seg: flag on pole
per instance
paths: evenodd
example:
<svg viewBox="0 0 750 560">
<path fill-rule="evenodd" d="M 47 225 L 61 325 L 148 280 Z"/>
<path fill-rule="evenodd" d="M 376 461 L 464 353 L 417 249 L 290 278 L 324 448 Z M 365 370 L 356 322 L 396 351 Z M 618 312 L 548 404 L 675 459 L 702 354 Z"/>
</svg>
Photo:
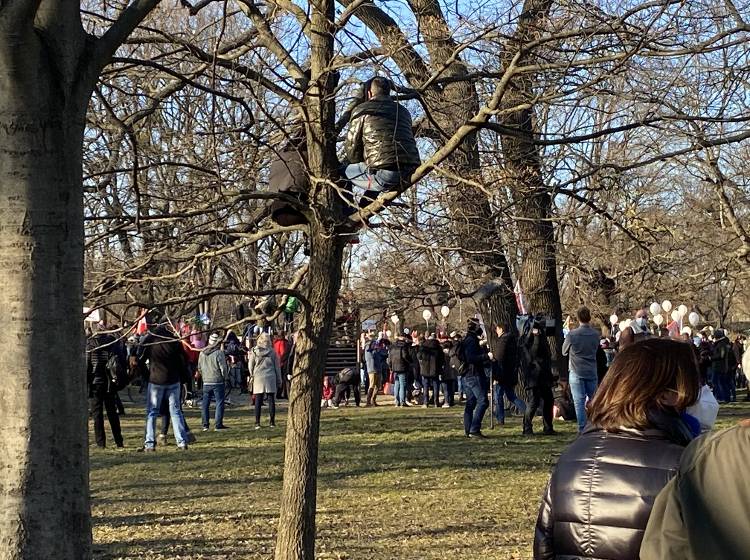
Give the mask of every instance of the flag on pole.
<svg viewBox="0 0 750 560">
<path fill-rule="evenodd" d="M 527 309 L 526 300 L 522 289 L 520 284 L 520 280 L 517 280 L 514 287 L 514 293 L 518 311 L 520 315 L 527 315 Z"/>
</svg>

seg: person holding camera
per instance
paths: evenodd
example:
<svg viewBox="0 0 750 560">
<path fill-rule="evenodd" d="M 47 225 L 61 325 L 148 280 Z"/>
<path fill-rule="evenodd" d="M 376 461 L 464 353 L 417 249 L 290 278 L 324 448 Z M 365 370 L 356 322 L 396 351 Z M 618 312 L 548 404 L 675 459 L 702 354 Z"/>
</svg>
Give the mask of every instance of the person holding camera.
<svg viewBox="0 0 750 560">
<path fill-rule="evenodd" d="M 543 430 L 543 435 L 552 435 L 556 433 L 552 426 L 554 400 L 552 390 L 554 382 L 552 371 L 551 354 L 545 332 L 545 322 L 543 317 L 536 317 L 531 330 L 520 345 L 522 364 L 521 371 L 527 398 L 527 405 L 523 421 L 523 435 L 533 435 L 532 422 L 540 405 L 542 406 Z"/>
</svg>

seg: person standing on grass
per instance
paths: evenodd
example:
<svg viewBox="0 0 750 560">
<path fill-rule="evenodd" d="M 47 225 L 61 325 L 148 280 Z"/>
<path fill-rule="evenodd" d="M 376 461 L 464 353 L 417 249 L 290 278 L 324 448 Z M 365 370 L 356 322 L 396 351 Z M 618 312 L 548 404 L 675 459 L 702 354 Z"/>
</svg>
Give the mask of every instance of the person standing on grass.
<svg viewBox="0 0 750 560">
<path fill-rule="evenodd" d="M 451 359 L 451 353 L 453 345 L 452 340 L 448 339 L 442 342 L 443 360 L 443 370 L 441 376 L 442 388 L 444 395 L 444 401 L 443 408 L 449 408 L 454 406 L 454 400 L 456 389 L 457 372 Z"/>
<path fill-rule="evenodd" d="M 406 406 L 411 406 L 408 400 L 407 391 L 407 381 L 409 369 L 411 368 L 411 358 L 408 344 L 404 332 L 399 332 L 395 342 L 390 346 L 388 357 L 388 363 L 395 376 L 395 385 L 394 390 L 395 406 L 399 407 Z"/>
<path fill-rule="evenodd" d="M 483 331 L 478 321 L 470 320 L 467 327 L 467 333 L 459 345 L 457 356 L 463 362 L 464 376 L 464 387 L 467 395 L 463 420 L 465 436 L 472 438 L 486 438 L 481 431 L 482 420 L 489 405 L 488 400 L 488 380 L 484 369 L 489 363 L 488 351 L 479 343 Z"/>
<path fill-rule="evenodd" d="M 543 435 L 556 435 L 552 425 L 554 401 L 552 390 L 554 381 L 551 366 L 551 355 L 547 339 L 544 332 L 545 325 L 543 319 L 536 318 L 530 332 L 521 343 L 520 347 L 522 359 L 522 372 L 527 399 L 526 410 L 523 421 L 523 435 L 533 435 L 532 422 L 541 403 L 542 406 L 543 428 Z"/>
<path fill-rule="evenodd" d="M 420 343 L 417 349 L 416 355 L 420 365 L 420 371 L 422 376 L 423 394 L 423 407 L 428 408 L 430 401 L 429 394 L 431 388 L 435 407 L 439 407 L 439 394 L 440 380 L 439 376 L 443 369 L 443 351 L 434 334 L 426 338 L 421 338 Z"/>
<path fill-rule="evenodd" d="M 731 344 L 723 329 L 717 329 L 715 332 L 715 340 L 711 357 L 716 399 L 721 403 L 729 403 L 732 399 L 732 386 L 736 365 L 734 355 Z"/>
<path fill-rule="evenodd" d="M 600 346 L 600 334 L 590 325 L 591 317 L 590 310 L 584 306 L 577 310 L 579 327 L 569 332 L 563 343 L 562 354 L 569 357 L 569 381 L 576 413 L 579 433 L 583 431 L 586 423 L 586 399 L 593 399 L 598 382 L 597 352 Z"/>
<path fill-rule="evenodd" d="M 106 440 L 103 417 L 105 409 L 116 447 L 124 448 L 123 438 L 115 398 L 116 390 L 113 386 L 110 373 L 107 366 L 112 357 L 120 361 L 123 368 L 125 367 L 125 354 L 118 351 L 123 347 L 116 344 L 116 339 L 112 335 L 103 332 L 91 336 L 88 340 L 86 345 L 87 361 L 87 376 L 91 406 L 91 414 L 93 418 L 96 447 L 103 449 L 106 445 Z"/>
<path fill-rule="evenodd" d="M 507 397 L 508 401 L 515 405 L 521 414 L 525 413 L 526 405 L 515 393 L 515 388 L 518 382 L 518 339 L 506 323 L 496 325 L 496 338 L 492 347 L 493 371 L 493 401 L 495 405 L 495 416 L 499 425 L 504 425 L 505 415 L 504 397 Z"/>
<path fill-rule="evenodd" d="M 255 403 L 255 429 L 261 429 L 260 419 L 262 406 L 265 398 L 268 402 L 270 417 L 270 427 L 275 429 L 275 399 L 278 388 L 282 380 L 281 368 L 278 357 L 272 346 L 270 336 L 266 333 L 262 333 L 258 338 L 255 346 L 250 352 L 248 368 L 249 372 L 248 386 L 252 387 Z"/>
<path fill-rule="evenodd" d="M 203 382 L 203 395 L 201 412 L 203 432 L 209 430 L 209 410 L 211 398 L 215 399 L 216 403 L 215 416 L 215 430 L 222 430 L 227 429 L 223 422 L 225 404 L 224 400 L 225 392 L 225 383 L 230 371 L 225 354 L 221 347 L 221 336 L 217 333 L 212 333 L 209 339 L 209 345 L 201 351 L 198 361 L 198 366 Z"/>
<path fill-rule="evenodd" d="M 638 560 L 644 533 L 656 496 L 675 475 L 685 448 L 694 437 L 683 417 L 686 409 L 697 401 L 700 387 L 697 366 L 691 350 L 685 343 L 668 339 L 650 339 L 627 347 L 616 358 L 589 408 L 589 422 L 585 430 L 560 456 L 544 493 L 537 520 L 533 548 L 534 560 L 548 560 L 581 558 L 605 560 Z M 696 517 L 704 532 L 713 531 L 710 516 Z M 741 557 L 709 555 L 697 558 L 715 560 Z M 662 560 L 668 556 L 658 555 L 650 558 Z M 747 464 L 735 463 L 739 470 Z M 745 524 L 742 537 L 747 537 Z"/>
<path fill-rule="evenodd" d="M 181 408 L 181 384 L 185 384 L 188 370 L 186 365 L 181 343 L 175 333 L 164 324 L 154 326 L 150 323 L 148 332 L 141 344 L 141 352 L 137 361 L 143 366 L 148 360 L 149 378 L 147 397 L 147 409 L 146 432 L 143 451 L 155 451 L 156 418 L 160 415 L 162 401 L 168 401 L 170 418 L 178 449 L 184 450 L 188 449 L 188 437 Z"/>
<path fill-rule="evenodd" d="M 366 407 L 374 406 L 378 406 L 376 401 L 380 384 L 378 370 L 376 363 L 377 341 L 374 333 L 370 333 L 366 344 L 364 353 L 365 357 L 366 374 L 368 378 L 368 385 Z"/>
</svg>

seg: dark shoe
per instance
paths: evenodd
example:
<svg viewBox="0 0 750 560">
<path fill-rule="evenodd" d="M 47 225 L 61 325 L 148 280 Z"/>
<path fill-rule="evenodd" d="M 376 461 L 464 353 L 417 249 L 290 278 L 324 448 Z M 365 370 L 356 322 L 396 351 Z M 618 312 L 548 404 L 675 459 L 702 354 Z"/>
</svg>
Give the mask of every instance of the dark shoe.
<svg viewBox="0 0 750 560">
<path fill-rule="evenodd" d="M 534 434 L 533 430 L 530 430 L 524 429 L 522 433 L 523 436 L 533 436 Z"/>
<path fill-rule="evenodd" d="M 221 431 L 231 429 L 227 426 L 223 425 L 219 426 L 217 426 L 215 427 L 215 431 Z"/>
<path fill-rule="evenodd" d="M 195 436 L 192 432 L 188 432 L 187 435 L 187 440 L 188 444 L 191 444 L 196 442 L 197 440 Z"/>
<path fill-rule="evenodd" d="M 546 429 L 544 430 L 543 430 L 542 434 L 546 436 L 551 436 L 558 435 L 558 431 L 557 433 L 554 429 Z"/>
<path fill-rule="evenodd" d="M 469 438 L 487 439 L 488 436 L 484 435 L 481 431 L 476 431 L 478 432 L 470 432 L 469 434 Z"/>
</svg>

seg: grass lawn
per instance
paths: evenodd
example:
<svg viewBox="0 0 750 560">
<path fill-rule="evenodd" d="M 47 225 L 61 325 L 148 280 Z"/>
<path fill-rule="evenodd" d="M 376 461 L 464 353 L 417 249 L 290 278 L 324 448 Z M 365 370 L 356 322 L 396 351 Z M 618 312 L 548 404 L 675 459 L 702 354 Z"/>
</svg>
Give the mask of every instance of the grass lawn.
<svg viewBox="0 0 750 560">
<path fill-rule="evenodd" d="M 440 409 L 377 407 L 323 410 L 320 445 L 317 559 L 412 559 L 475 558 L 504 560 L 530 558 L 538 500 L 557 457 L 574 436 L 574 423 L 557 423 L 558 437 L 521 437 L 520 418 L 507 419 L 504 427 L 486 431 L 490 438 L 482 441 L 465 439 L 461 424 L 462 408 Z M 225 423 L 232 428 L 225 432 L 200 432 L 200 410 L 186 409 L 187 420 L 199 440 L 186 452 L 178 452 L 171 437 L 169 446 L 149 455 L 134 451 L 142 443 L 143 406 L 125 404 L 129 414 L 123 418 L 126 452 L 91 449 L 91 482 L 95 559 L 272 559 L 281 486 L 286 403 L 282 404 L 275 429 L 252 430 L 251 413 L 245 406 L 228 409 Z M 723 407 L 719 428 L 750 415 L 750 405 L 740 403 Z M 268 426 L 267 411 L 261 421 Z"/>
</svg>

